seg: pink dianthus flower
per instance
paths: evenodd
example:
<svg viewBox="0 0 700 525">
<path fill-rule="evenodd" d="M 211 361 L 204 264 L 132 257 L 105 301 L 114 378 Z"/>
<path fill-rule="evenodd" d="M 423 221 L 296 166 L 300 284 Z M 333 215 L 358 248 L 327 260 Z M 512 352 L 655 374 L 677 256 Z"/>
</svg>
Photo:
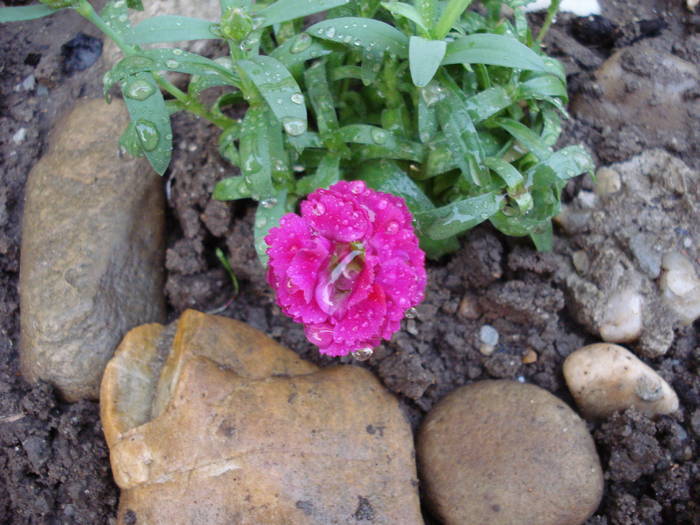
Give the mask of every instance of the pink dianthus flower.
<svg viewBox="0 0 700 525">
<path fill-rule="evenodd" d="M 388 340 L 400 327 L 400 322 L 407 310 L 422 301 L 426 282 L 425 258 L 412 227 L 412 217 L 402 198 L 367 188 L 363 181 L 341 181 L 328 188 L 314 191 L 301 204 L 301 216 L 290 212 L 281 218 L 279 227 L 272 228 L 265 238 L 269 260 L 267 279 L 277 294 L 277 301 L 284 313 L 303 325 L 308 340 L 319 347 L 321 353 L 334 356 L 341 356 L 360 349 L 376 347 L 383 339 Z"/>
</svg>

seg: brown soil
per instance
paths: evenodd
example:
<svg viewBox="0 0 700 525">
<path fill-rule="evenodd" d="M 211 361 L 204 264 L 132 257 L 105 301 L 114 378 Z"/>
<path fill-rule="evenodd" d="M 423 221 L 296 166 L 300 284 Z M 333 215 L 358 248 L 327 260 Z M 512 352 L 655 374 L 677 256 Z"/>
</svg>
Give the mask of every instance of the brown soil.
<svg viewBox="0 0 700 525">
<path fill-rule="evenodd" d="M 49 385 L 28 386 L 19 376 L 17 364 L 19 334 L 17 285 L 23 188 L 27 173 L 46 147 L 46 134 L 58 115 L 80 96 L 97 96 L 101 84 L 99 66 L 69 75 L 62 69 L 61 46 L 80 32 L 98 34 L 71 12 L 44 20 L 3 26 L 0 37 L 0 199 L 0 470 L 0 524 L 105 524 L 115 517 L 118 493 L 111 476 L 96 403 L 86 402 L 70 405 L 60 402 Z M 577 347 L 595 340 L 570 316 L 563 293 L 554 276 L 558 263 L 556 255 L 535 253 L 526 243 L 506 238 L 482 226 L 465 237 L 460 252 L 430 265 L 427 297 L 412 320 L 366 364 L 401 399 L 415 426 L 436 401 L 455 387 L 478 379 L 509 378 L 538 384 L 571 403 L 560 372 L 563 359 Z M 338 362 L 321 356 L 305 339 L 301 328 L 280 314 L 251 245 L 252 208 L 249 202 L 221 203 L 209 199 L 214 183 L 232 171 L 216 154 L 212 128 L 185 116 L 175 117 L 175 150 L 173 163 L 164 180 L 170 207 L 167 294 L 173 319 L 185 308 L 213 311 L 248 322 L 320 365 Z M 700 524 L 700 474 L 700 345 L 697 326 L 679 330 L 669 354 L 649 363 L 661 372 L 679 394 L 682 409 L 676 415 L 652 420 L 631 410 L 590 426 L 606 472 L 606 496 L 590 524 Z M 633 3 L 605 1 L 604 15 L 618 27 L 590 25 L 562 14 L 548 39 L 551 52 L 566 62 L 572 89 L 585 96 L 596 97 L 591 74 L 613 50 L 644 40 L 654 48 L 699 63 L 698 21 L 681 4 L 647 0 Z M 584 142 L 593 150 L 600 164 L 626 159 L 649 147 L 666 147 L 696 169 L 700 166 L 697 137 L 685 136 L 685 143 L 661 144 L 655 134 L 637 127 L 625 133 L 611 133 L 594 122 L 569 120 L 563 142 Z M 213 254 L 215 246 L 227 252 L 242 287 L 231 303 L 232 285 Z M 494 353 L 487 357 L 480 352 L 479 328 L 490 323 L 501 335 Z M 566 189 L 568 197 L 592 183 L 584 176 Z"/>
</svg>

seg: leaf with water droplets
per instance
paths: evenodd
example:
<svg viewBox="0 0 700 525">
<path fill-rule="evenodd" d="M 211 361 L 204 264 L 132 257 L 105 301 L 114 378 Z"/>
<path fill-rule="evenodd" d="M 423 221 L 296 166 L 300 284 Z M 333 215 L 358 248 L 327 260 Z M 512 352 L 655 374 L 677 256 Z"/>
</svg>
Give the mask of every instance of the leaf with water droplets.
<svg viewBox="0 0 700 525">
<path fill-rule="evenodd" d="M 255 14 L 261 19 L 260 28 L 303 17 L 333 8 L 347 4 L 350 0 L 278 0 L 270 5 L 265 7 Z"/>
<path fill-rule="evenodd" d="M 417 36 L 411 36 L 409 43 L 409 64 L 411 76 L 414 85 L 421 87 L 425 86 L 431 81 L 440 65 L 445 53 L 447 45 L 445 41 L 441 40 L 430 40 Z"/>
<path fill-rule="evenodd" d="M 449 0 L 446 6 L 443 7 L 441 14 L 435 26 L 432 31 L 432 36 L 437 39 L 442 39 L 446 36 L 468 7 L 472 0 Z"/>
<path fill-rule="evenodd" d="M 287 191 L 283 190 L 278 192 L 268 200 L 269 206 L 263 206 L 262 203 L 257 207 L 255 216 L 253 232 L 255 249 L 263 267 L 267 268 L 268 256 L 266 252 L 267 246 L 264 239 L 272 228 L 278 226 L 281 218 L 287 211 Z"/>
<path fill-rule="evenodd" d="M 473 227 L 487 219 L 499 211 L 503 203 L 503 196 L 496 192 L 491 192 L 459 200 L 438 208 L 417 214 L 416 217 L 421 226 L 421 232 L 434 239 L 445 239 L 461 233 Z"/>
<path fill-rule="evenodd" d="M 332 44 L 311 38 L 308 33 L 302 33 L 291 38 L 273 50 L 269 55 L 279 61 L 291 70 L 309 60 L 331 54 L 333 51 Z"/>
<path fill-rule="evenodd" d="M 560 98 L 565 104 L 568 100 L 566 86 L 562 80 L 552 75 L 538 75 L 523 82 L 518 85 L 518 93 L 517 98 L 526 99 L 546 100 L 555 97 Z"/>
<path fill-rule="evenodd" d="M 307 128 L 307 112 L 304 103 L 300 104 L 295 101 L 296 95 L 301 95 L 301 91 L 296 81 L 290 72 L 281 62 L 270 56 L 257 56 L 247 60 L 241 60 L 236 63 L 243 73 L 247 75 L 255 85 L 277 119 L 283 123 L 286 132 L 294 137 L 305 132 Z"/>
<path fill-rule="evenodd" d="M 283 146 L 281 125 L 266 105 L 256 105 L 249 108 L 242 122 L 239 145 L 240 159 L 240 168 L 244 176 L 244 180 L 249 184 L 252 197 L 257 200 L 263 200 L 274 196 L 276 192 L 272 180 L 273 164 Z"/>
<path fill-rule="evenodd" d="M 50 15 L 60 10 L 41 4 L 34 5 L 0 8 L 0 23 L 19 21 L 23 21 L 35 19 Z"/>
<path fill-rule="evenodd" d="M 523 175 L 511 164 L 502 159 L 494 157 L 489 157 L 484 160 L 485 165 L 496 172 L 501 179 L 505 182 L 508 188 L 513 188 L 523 181 Z"/>
<path fill-rule="evenodd" d="M 498 118 L 496 121 L 498 125 L 504 129 L 510 134 L 525 148 L 536 156 L 540 160 L 544 160 L 550 157 L 552 154 L 551 148 L 544 144 L 539 136 L 533 131 L 522 123 L 512 119 L 506 118 Z"/>
<path fill-rule="evenodd" d="M 170 162 L 172 147 L 172 134 L 169 114 L 165 101 L 152 76 L 147 73 L 137 73 L 130 79 L 131 83 L 138 82 L 144 90 L 148 84 L 154 93 L 143 99 L 129 97 L 127 92 L 129 84 L 125 84 L 122 88 L 124 99 L 132 121 L 136 135 L 142 149 L 154 170 L 161 175 L 165 172 Z"/>
<path fill-rule="evenodd" d="M 508 36 L 489 33 L 466 35 L 448 44 L 446 53 L 442 65 L 457 64 L 482 64 L 508 67 L 519 69 L 549 72 L 541 56 L 514 38 Z"/>
<path fill-rule="evenodd" d="M 322 159 L 315 173 L 304 177 L 297 181 L 296 190 L 299 195 L 306 195 L 319 188 L 326 188 L 339 180 L 341 175 L 339 170 L 340 160 L 340 155 L 329 152 Z"/>
<path fill-rule="evenodd" d="M 421 29 L 426 33 L 429 31 L 429 23 L 424 20 L 420 12 L 413 6 L 406 3 L 395 1 L 389 2 L 382 2 L 382 6 L 386 9 L 391 12 L 394 17 L 403 17 L 415 23 L 417 27 Z"/>
<path fill-rule="evenodd" d="M 128 11 L 129 7 L 125 1 L 118 0 L 106 2 L 104 7 L 100 13 L 100 17 L 110 26 L 112 30 L 119 34 L 127 34 L 131 28 L 131 24 L 128 15 Z"/>
<path fill-rule="evenodd" d="M 383 52 L 392 54 L 405 59 L 408 55 L 408 37 L 397 29 L 381 21 L 370 19 L 351 17 L 345 17 L 326 20 L 313 25 L 307 30 L 312 36 L 356 47 L 381 50 Z"/>
<path fill-rule="evenodd" d="M 384 54 L 381 49 L 371 48 L 363 48 L 362 53 L 362 62 L 360 74 L 361 79 L 364 85 L 367 86 L 373 83 L 376 79 L 382 67 L 384 59 Z"/>
<path fill-rule="evenodd" d="M 307 88 L 311 105 L 316 121 L 320 136 L 328 146 L 335 146 L 335 150 L 342 143 L 330 135 L 331 133 L 338 129 L 338 119 L 334 105 L 334 100 L 330 90 L 330 85 L 327 76 L 325 61 L 321 60 L 309 67 L 304 74 L 304 81 Z"/>
<path fill-rule="evenodd" d="M 537 171 L 543 167 L 547 167 L 553 171 L 558 179 L 564 181 L 586 172 L 592 173 L 595 167 L 593 160 L 588 152 L 582 146 L 574 145 L 562 149 L 554 153 L 545 160 L 534 166 L 527 171 L 527 175 L 534 175 Z"/>
<path fill-rule="evenodd" d="M 146 44 L 204 39 L 216 39 L 221 38 L 211 31 L 212 21 L 175 15 L 161 15 L 146 19 L 132 28 L 131 32 L 126 35 L 126 42 L 130 44 Z"/>
</svg>

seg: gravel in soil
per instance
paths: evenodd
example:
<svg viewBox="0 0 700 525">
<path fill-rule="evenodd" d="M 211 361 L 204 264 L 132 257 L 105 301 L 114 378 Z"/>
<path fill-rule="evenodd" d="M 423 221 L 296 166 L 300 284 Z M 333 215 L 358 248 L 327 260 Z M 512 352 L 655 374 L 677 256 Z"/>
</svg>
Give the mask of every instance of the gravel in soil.
<svg viewBox="0 0 700 525">
<path fill-rule="evenodd" d="M 60 47 L 80 33 L 100 36 L 70 12 L 44 20 L 5 26 L 0 34 L 0 71 L 0 165 L 0 371 L 0 484 L 0 524 L 109 523 L 115 516 L 118 493 L 111 476 L 96 403 L 64 404 L 44 383 L 30 388 L 17 374 L 19 230 L 25 175 L 42 152 L 52 121 L 79 96 L 99 96 L 99 66 L 65 74 Z M 461 251 L 430 266 L 427 299 L 391 342 L 383 344 L 366 364 L 390 390 L 398 394 L 415 427 L 438 399 L 459 385 L 485 378 L 506 378 L 536 383 L 572 404 L 561 375 L 561 362 L 576 348 L 595 341 L 571 317 L 562 291 L 553 278 L 559 263 L 555 255 L 534 253 L 526 244 L 505 238 L 482 226 L 465 237 Z M 164 181 L 171 208 L 167 292 L 173 319 L 185 308 L 213 311 L 245 321 L 322 366 L 338 362 L 321 356 L 305 339 L 302 328 L 281 315 L 253 251 L 251 239 L 253 209 L 248 202 L 220 203 L 209 198 L 215 182 L 231 172 L 216 154 L 213 128 L 180 114 L 175 119 L 175 151 L 173 164 Z M 673 385 L 682 403 L 679 413 L 653 420 L 631 410 L 590 425 L 605 469 L 606 491 L 601 507 L 588 524 L 700 524 L 700 376 L 700 345 L 696 325 L 678 330 L 670 352 L 650 363 Z M 603 16 L 617 28 L 609 39 L 586 40 L 570 17 L 562 15 L 548 40 L 551 52 L 564 58 L 574 90 L 591 94 L 590 74 L 615 50 L 643 40 L 654 48 L 698 64 L 697 27 L 681 5 L 645 0 L 639 3 L 605 2 Z M 567 121 L 564 143 L 586 142 L 603 164 L 632 156 L 642 148 L 657 146 L 640 130 L 619 136 L 581 120 Z M 229 305 L 233 286 L 212 252 L 218 246 L 226 252 L 241 283 L 241 291 Z M 691 147 L 672 152 L 697 169 L 698 157 Z M 639 20 L 661 20 L 657 33 L 642 31 Z M 566 189 L 569 196 L 592 183 L 584 177 Z M 499 341 L 488 340 L 482 341 L 484 324 L 496 330 Z"/>
</svg>

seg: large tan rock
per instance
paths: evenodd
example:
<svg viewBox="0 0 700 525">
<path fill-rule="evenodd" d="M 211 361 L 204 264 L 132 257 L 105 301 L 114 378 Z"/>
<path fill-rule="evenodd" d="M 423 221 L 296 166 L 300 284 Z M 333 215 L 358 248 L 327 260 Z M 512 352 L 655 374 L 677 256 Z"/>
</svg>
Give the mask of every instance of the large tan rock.
<svg viewBox="0 0 700 525">
<path fill-rule="evenodd" d="M 593 441 L 583 421 L 563 402 L 548 392 L 536 386 L 503 380 L 478 382 L 459 388 L 440 401 L 428 414 L 419 431 L 417 447 L 421 476 L 428 502 L 446 525 L 480 524 L 499 525 L 533 524 L 542 525 L 581 525 L 596 509 L 602 496 L 603 484 L 602 472 Z"/>
<path fill-rule="evenodd" d="M 31 382 L 41 379 L 53 383 L 69 401 L 97 397 L 104 367 L 124 334 L 134 326 L 164 319 L 163 283 L 164 231 L 164 202 L 160 178 L 150 168 L 144 159 L 119 158 L 118 138 L 128 122 L 126 110 L 119 100 L 108 106 L 101 100 L 83 100 L 55 126 L 47 154 L 33 167 L 27 182 L 22 234 L 20 285 L 21 315 L 21 363 L 23 374 Z"/>
<path fill-rule="evenodd" d="M 368 519 L 377 524 L 421 524 L 411 430 L 398 407 L 398 403 L 367 370 L 346 366 L 321 370 L 243 323 L 187 310 L 180 319 L 173 338 L 160 326 L 138 327 L 127 336 L 107 368 L 102 386 L 101 411 L 115 479 L 122 490 L 118 523 L 176 524 L 333 524 Z"/>
<path fill-rule="evenodd" d="M 580 410 L 586 417 L 601 418 L 607 417 L 618 411 L 633 407 L 648 415 L 668 414 L 678 409 L 679 401 L 675 392 L 665 380 L 656 372 L 625 348 L 614 344 L 600 343 L 582 347 L 568 356 L 563 365 L 563 371 L 566 382 Z"/>
</svg>

